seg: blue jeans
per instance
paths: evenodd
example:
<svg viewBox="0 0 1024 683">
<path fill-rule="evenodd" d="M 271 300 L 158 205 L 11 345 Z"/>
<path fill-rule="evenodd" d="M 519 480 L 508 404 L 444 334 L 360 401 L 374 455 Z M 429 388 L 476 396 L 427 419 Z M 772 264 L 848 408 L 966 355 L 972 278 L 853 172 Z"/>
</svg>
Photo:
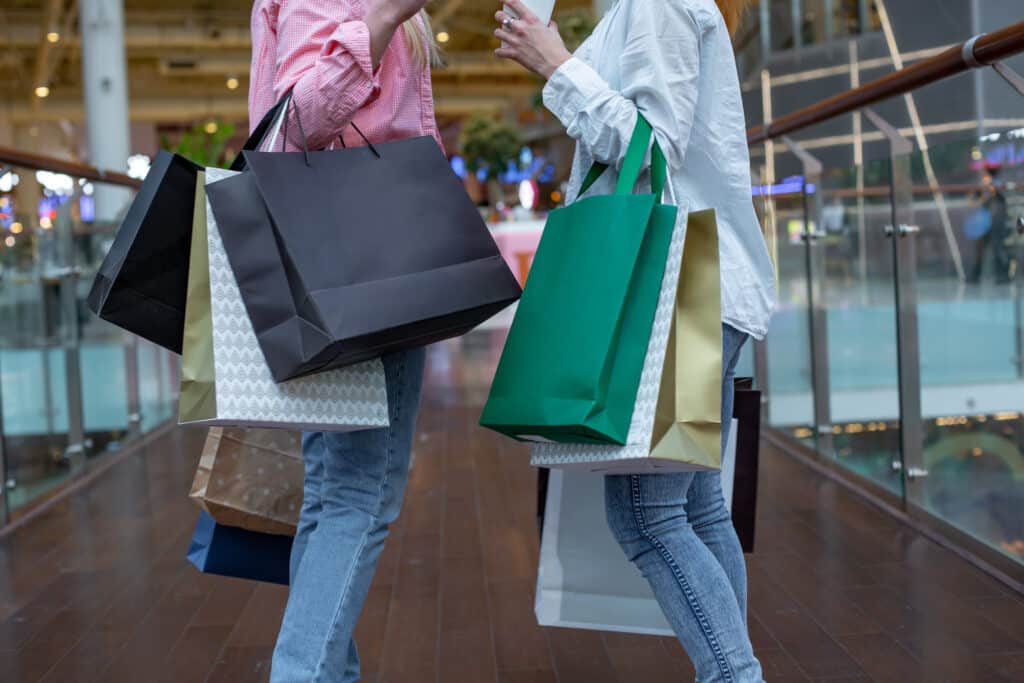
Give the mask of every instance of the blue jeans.
<svg viewBox="0 0 1024 683">
<path fill-rule="evenodd" d="M 359 662 L 352 633 L 365 601 L 391 523 L 397 518 L 408 479 L 411 447 L 424 372 L 425 352 L 419 349 L 383 357 L 391 424 L 387 428 L 347 433 L 308 433 L 303 436 L 303 453 L 306 469 L 303 504 L 291 558 L 291 590 L 273 657 L 271 683 L 347 683 L 359 680 Z"/>
<path fill-rule="evenodd" d="M 607 519 L 612 531 L 630 560 L 636 564 L 648 580 L 665 615 L 694 664 L 698 683 L 762 683 L 761 667 L 754 655 L 746 625 L 747 582 L 743 553 L 724 502 L 719 471 L 632 475 L 615 475 L 605 477 Z M 747 335 L 723 324 L 723 374 L 722 401 L 723 447 L 727 437 L 733 409 L 735 367 Z"/>
</svg>

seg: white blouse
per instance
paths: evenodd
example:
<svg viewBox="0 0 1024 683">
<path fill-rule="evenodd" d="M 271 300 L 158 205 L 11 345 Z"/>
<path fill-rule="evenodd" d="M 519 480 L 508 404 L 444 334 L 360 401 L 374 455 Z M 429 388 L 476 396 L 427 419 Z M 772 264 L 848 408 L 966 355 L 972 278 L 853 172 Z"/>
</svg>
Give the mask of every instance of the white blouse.
<svg viewBox="0 0 1024 683">
<path fill-rule="evenodd" d="M 543 91 L 544 102 L 578 142 L 567 197 L 576 197 L 583 178 L 595 159 L 618 168 L 623 159 L 640 110 L 650 123 L 667 158 L 674 203 L 693 211 L 712 208 L 717 212 L 721 257 L 722 321 L 760 340 L 766 335 L 775 300 L 775 276 L 752 200 L 750 166 L 741 93 L 733 48 L 724 20 L 713 0 L 618 0 L 573 57 L 554 73 Z M 591 193 L 613 193 L 615 180 L 609 172 L 597 182 Z"/>
</svg>

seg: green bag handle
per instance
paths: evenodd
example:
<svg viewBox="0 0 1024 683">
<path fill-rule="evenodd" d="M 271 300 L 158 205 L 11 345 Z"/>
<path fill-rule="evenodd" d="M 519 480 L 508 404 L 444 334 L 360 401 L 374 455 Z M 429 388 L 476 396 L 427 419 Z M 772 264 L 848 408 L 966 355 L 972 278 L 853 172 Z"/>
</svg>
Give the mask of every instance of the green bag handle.
<svg viewBox="0 0 1024 683">
<path fill-rule="evenodd" d="M 649 122 L 638 112 L 638 117 L 619 176 L 615 194 L 622 195 L 631 195 L 640 175 L 647 149 L 653 136 L 653 129 Z M 667 179 L 667 161 L 656 139 L 653 144 L 651 169 L 652 181 L 652 193 L 656 195 L 660 204 Z M 595 162 L 590 169 L 581 186 L 578 196 L 584 195 L 609 167 L 601 162 Z"/>
</svg>

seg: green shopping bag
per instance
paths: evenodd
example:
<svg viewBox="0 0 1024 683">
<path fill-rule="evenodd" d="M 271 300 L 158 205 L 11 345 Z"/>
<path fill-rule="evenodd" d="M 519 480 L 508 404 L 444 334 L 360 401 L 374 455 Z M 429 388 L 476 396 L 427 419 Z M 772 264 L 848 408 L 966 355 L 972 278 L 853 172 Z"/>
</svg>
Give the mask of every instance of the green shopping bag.
<svg viewBox="0 0 1024 683">
<path fill-rule="evenodd" d="M 641 116 L 638 120 L 618 180 L 615 194 L 588 197 L 550 214 L 513 323 L 480 421 L 481 425 L 520 440 L 625 445 L 656 310 L 678 208 L 660 203 L 666 180 L 666 159 L 655 141 L 652 153 L 652 194 L 633 194 L 653 134 L 650 124 Z M 583 184 L 583 194 L 606 169 L 597 163 Z"/>
</svg>

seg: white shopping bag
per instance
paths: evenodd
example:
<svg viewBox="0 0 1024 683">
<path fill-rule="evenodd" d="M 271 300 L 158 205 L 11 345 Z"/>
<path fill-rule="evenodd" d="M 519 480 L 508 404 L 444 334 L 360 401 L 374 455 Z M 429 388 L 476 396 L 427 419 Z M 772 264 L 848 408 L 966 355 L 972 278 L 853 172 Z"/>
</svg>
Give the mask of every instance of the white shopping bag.
<svg viewBox="0 0 1024 683">
<path fill-rule="evenodd" d="M 387 426 L 389 422 L 385 376 L 382 362 L 378 359 L 281 383 L 275 383 L 263 355 L 228 260 L 213 213 L 207 200 L 205 208 L 214 373 L 213 400 L 205 403 L 203 415 L 181 414 L 182 423 L 210 425 L 279 428 L 307 431 L 354 431 Z M 234 175 L 232 171 L 208 167 L 205 176 L 206 184 Z"/>
<path fill-rule="evenodd" d="M 603 475 L 575 470 L 553 470 L 549 473 L 535 603 L 535 614 L 540 625 L 655 635 L 674 635 L 646 580 L 625 555 L 609 529 L 606 520 Z M 723 459 L 722 484 L 727 506 L 732 507 L 732 488 L 736 457 L 737 421 L 733 420 Z"/>
</svg>

